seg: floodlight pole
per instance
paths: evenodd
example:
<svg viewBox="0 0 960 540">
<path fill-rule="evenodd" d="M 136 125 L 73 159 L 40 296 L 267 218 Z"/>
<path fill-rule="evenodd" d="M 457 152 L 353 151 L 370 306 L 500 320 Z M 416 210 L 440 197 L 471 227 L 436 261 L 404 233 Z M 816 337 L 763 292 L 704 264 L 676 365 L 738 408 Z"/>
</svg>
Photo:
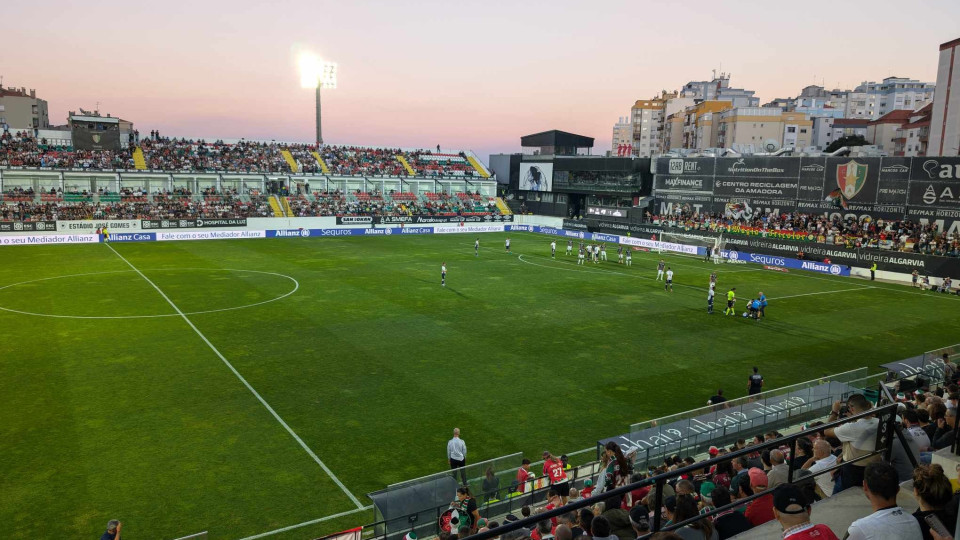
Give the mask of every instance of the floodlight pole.
<svg viewBox="0 0 960 540">
<path fill-rule="evenodd" d="M 321 119 L 321 84 L 317 84 L 316 90 L 316 143 L 318 146 L 323 144 L 322 134 Z"/>
</svg>

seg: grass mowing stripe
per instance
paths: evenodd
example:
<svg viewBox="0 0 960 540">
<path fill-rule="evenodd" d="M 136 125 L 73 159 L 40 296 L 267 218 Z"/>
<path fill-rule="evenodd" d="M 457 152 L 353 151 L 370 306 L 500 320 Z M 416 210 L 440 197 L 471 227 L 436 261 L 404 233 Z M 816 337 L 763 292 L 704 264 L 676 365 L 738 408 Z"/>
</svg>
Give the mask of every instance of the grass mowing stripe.
<svg viewBox="0 0 960 540">
<path fill-rule="evenodd" d="M 188 325 L 208 346 L 274 417 L 311 457 L 341 489 L 359 509 L 364 508 L 362 504 L 352 493 L 326 465 L 306 444 L 234 367 L 167 295 L 152 281 L 118 252 L 107 242 L 106 246 L 134 271 L 153 287 L 181 317 Z"/>
</svg>

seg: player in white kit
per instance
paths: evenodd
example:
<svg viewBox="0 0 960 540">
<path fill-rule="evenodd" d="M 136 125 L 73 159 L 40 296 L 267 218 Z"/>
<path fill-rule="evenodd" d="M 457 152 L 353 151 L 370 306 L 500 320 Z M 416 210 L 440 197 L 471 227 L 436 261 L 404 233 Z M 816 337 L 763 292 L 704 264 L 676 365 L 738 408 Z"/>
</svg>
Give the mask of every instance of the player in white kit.
<svg viewBox="0 0 960 540">
<path fill-rule="evenodd" d="M 552 241 L 550 245 L 551 249 L 551 256 L 554 260 L 555 259 L 556 247 L 556 242 L 554 241 Z"/>
</svg>

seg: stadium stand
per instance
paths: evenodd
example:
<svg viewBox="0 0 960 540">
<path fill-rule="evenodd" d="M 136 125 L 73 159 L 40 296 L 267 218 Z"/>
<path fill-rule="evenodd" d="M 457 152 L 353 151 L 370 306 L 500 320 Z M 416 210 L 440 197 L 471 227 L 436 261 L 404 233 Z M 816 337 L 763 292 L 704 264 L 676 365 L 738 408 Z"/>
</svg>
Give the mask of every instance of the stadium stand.
<svg viewBox="0 0 960 540">
<path fill-rule="evenodd" d="M 877 220 L 873 222 L 859 222 L 855 220 L 838 218 L 827 219 L 822 215 L 805 214 L 801 213 L 756 215 L 749 219 L 736 219 L 723 215 L 681 213 L 673 216 L 650 215 L 651 222 L 695 230 L 719 231 L 732 234 L 757 236 L 814 242 L 849 249 L 870 248 L 909 252 L 951 257 L 960 257 L 960 234 L 940 231 L 935 222 L 925 224 L 904 220 Z"/>
<path fill-rule="evenodd" d="M 318 146 L 309 144 L 243 141 L 232 144 L 222 142 L 163 137 L 156 133 L 118 152 L 104 151 L 83 151 L 52 145 L 26 132 L 7 132 L 0 136 L 0 166 L 102 170 L 122 169 L 166 171 L 206 171 L 302 174 L 331 174 L 341 176 L 370 176 L 460 178 L 465 177 L 488 178 L 489 174 L 477 160 L 463 151 L 455 153 L 435 153 L 429 150 L 348 146 Z"/>
<path fill-rule="evenodd" d="M 572 491 L 569 500 L 563 502 L 546 477 L 538 477 L 541 463 L 527 464 L 516 470 L 519 483 L 489 482 L 494 491 L 474 493 L 482 520 L 466 531 L 447 530 L 449 519 L 422 523 L 413 517 L 376 522 L 376 537 L 398 538 L 411 529 L 421 537 L 488 539 L 492 538 L 559 537 L 558 526 L 566 525 L 587 536 L 605 537 L 607 529 L 593 530 L 598 515 L 623 529 L 608 536 L 620 540 L 646 538 L 658 531 L 674 531 L 681 538 L 840 538 L 849 532 L 852 538 L 882 538 L 863 534 L 863 529 L 887 518 L 888 509 L 897 505 L 899 522 L 886 524 L 903 539 L 931 538 L 924 517 L 934 513 L 952 533 L 956 525 L 960 501 L 942 464 L 921 464 L 934 439 L 957 430 L 955 413 L 945 413 L 944 400 L 958 390 L 956 376 L 908 397 L 883 384 L 876 390 L 866 388 L 833 405 L 830 415 L 783 433 L 763 430 L 752 439 L 741 439 L 726 447 L 711 447 L 707 453 L 693 456 L 672 455 L 646 470 L 635 470 L 633 458 L 612 441 L 606 444 L 599 462 L 564 467 Z M 451 516 L 442 509 L 431 509 L 416 517 Z M 952 471 L 959 456 L 943 455 Z M 892 434 L 876 444 L 878 430 Z M 456 513 L 461 508 L 455 500 L 449 508 Z M 791 534 L 813 529 L 810 536 Z"/>
</svg>

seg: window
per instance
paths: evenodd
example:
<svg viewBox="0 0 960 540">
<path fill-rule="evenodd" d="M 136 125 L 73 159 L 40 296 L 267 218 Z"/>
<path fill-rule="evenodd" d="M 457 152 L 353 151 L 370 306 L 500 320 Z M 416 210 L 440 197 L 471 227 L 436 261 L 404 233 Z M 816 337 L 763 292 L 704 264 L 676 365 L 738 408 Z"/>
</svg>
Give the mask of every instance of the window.
<svg viewBox="0 0 960 540">
<path fill-rule="evenodd" d="M 801 130 L 800 128 L 800 133 L 803 134 L 807 133 L 807 129 L 806 128 L 802 128 Z"/>
<path fill-rule="evenodd" d="M 788 126 L 790 127 L 787 127 L 787 133 L 796 133 L 796 127 L 792 126 Z"/>
</svg>

